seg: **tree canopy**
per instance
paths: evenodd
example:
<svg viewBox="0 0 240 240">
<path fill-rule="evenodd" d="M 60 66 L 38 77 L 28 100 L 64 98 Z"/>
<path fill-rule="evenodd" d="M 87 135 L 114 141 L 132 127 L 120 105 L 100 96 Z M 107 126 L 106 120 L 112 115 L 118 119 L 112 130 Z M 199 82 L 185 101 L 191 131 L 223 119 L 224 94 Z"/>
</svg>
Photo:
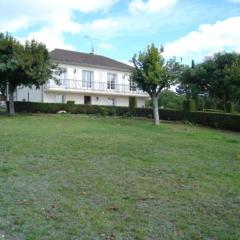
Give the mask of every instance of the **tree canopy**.
<svg viewBox="0 0 240 240">
<path fill-rule="evenodd" d="M 25 44 L 22 44 L 11 36 L 7 34 L 0 33 L 0 88 L 3 89 L 8 88 L 10 107 L 10 113 L 14 113 L 13 94 L 17 87 L 20 86 L 30 87 L 34 86 L 38 88 L 51 78 L 53 78 L 57 67 L 56 65 L 52 63 L 50 58 L 49 53 L 46 47 L 43 43 L 39 43 L 34 40 L 30 41 L 26 41 Z"/>
<path fill-rule="evenodd" d="M 240 95 L 240 54 L 234 52 L 230 53 L 224 52 L 219 52 L 210 57 L 205 58 L 203 62 L 195 65 L 194 67 L 190 67 L 186 68 L 181 78 L 181 86 L 178 90 L 184 89 L 186 92 L 190 91 L 192 95 L 194 95 L 194 90 L 196 94 L 205 94 L 209 97 L 219 99 L 217 100 L 222 101 L 224 109 L 226 109 L 226 102 L 231 101 L 235 102 L 239 101 Z"/>
<path fill-rule="evenodd" d="M 146 50 L 137 54 L 133 55 L 132 61 L 134 65 L 134 69 L 132 70 L 131 79 L 136 83 L 139 88 L 148 93 L 151 98 L 153 102 L 155 124 L 158 125 L 159 123 L 158 100 L 160 94 L 163 89 L 169 87 L 177 81 L 179 72 L 181 66 L 176 62 L 175 58 L 166 61 L 163 56 L 163 50 L 164 52 L 163 46 L 159 49 L 152 44 L 148 46 Z"/>
</svg>

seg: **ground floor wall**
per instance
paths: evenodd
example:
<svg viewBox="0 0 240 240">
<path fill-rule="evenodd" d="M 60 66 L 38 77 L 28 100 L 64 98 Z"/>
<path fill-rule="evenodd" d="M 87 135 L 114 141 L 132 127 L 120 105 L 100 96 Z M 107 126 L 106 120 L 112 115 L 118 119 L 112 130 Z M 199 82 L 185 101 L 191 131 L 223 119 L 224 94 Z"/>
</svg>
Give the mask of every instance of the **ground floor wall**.
<svg viewBox="0 0 240 240">
<path fill-rule="evenodd" d="M 14 95 L 14 100 L 17 101 L 37 102 L 43 102 L 43 91 L 42 87 L 38 89 L 34 87 L 32 88 L 22 87 L 18 87 Z"/>
<path fill-rule="evenodd" d="M 106 105 L 125 106 L 129 106 L 129 96 L 106 95 L 102 95 L 83 93 L 75 93 L 57 92 L 53 92 L 45 91 L 41 88 L 39 89 L 31 88 L 33 89 L 27 88 L 18 88 L 16 92 L 15 93 L 15 101 L 37 102 L 56 103 L 65 103 L 68 101 L 74 101 L 76 105 L 77 104 L 83 104 L 102 105 Z M 136 101 L 137 107 L 145 107 L 145 101 L 148 99 L 145 97 L 136 97 Z"/>
<path fill-rule="evenodd" d="M 75 93 L 51 93 L 47 92 L 49 93 L 44 93 L 44 102 L 48 102 L 50 103 L 74 101 L 76 105 L 77 104 L 83 104 L 102 105 L 106 105 L 125 106 L 129 106 L 129 96 L 122 96 L 102 95 L 89 94 Z M 136 97 L 137 108 L 138 107 L 145 107 L 145 103 L 146 99 L 145 97 Z"/>
</svg>

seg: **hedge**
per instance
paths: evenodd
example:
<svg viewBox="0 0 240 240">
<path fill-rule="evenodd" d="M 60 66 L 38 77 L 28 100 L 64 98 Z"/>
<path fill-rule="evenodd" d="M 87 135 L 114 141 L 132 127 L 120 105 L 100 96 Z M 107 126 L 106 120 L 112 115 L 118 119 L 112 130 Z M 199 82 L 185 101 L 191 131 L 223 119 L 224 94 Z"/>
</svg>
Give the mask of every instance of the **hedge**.
<svg viewBox="0 0 240 240">
<path fill-rule="evenodd" d="M 129 112 L 131 116 L 134 116 L 135 115 L 136 103 L 136 97 L 129 97 Z"/>
<path fill-rule="evenodd" d="M 191 112 L 196 111 L 196 104 L 195 100 L 191 99 L 189 100 L 184 100 L 183 103 L 183 108 L 184 112 Z"/>
<path fill-rule="evenodd" d="M 191 112 L 186 114 L 186 119 L 191 122 L 199 124 L 216 128 L 229 130 L 236 131 L 240 131 L 240 115 L 238 114 L 217 113 L 215 113 L 217 112 Z"/>
<path fill-rule="evenodd" d="M 67 104 L 51 103 L 45 103 L 23 102 L 15 102 L 15 112 L 38 113 L 56 113 L 61 110 L 65 110 L 73 114 L 97 114 L 105 116 L 129 116 L 132 114 L 129 110 L 129 107 L 104 106 L 94 105 Z M 173 110 L 163 109 L 159 109 L 159 114 L 161 119 L 165 120 L 176 121 L 182 121 L 184 120 L 199 124 L 216 128 L 232 130 L 236 131 L 240 131 L 240 114 L 231 114 L 211 112 L 188 112 Z M 134 116 L 138 117 L 142 117 L 153 118 L 152 108 L 136 108 L 134 112 Z"/>
<path fill-rule="evenodd" d="M 233 102 L 228 101 L 226 105 L 226 112 L 229 113 L 233 113 L 235 109 L 235 106 Z"/>
</svg>

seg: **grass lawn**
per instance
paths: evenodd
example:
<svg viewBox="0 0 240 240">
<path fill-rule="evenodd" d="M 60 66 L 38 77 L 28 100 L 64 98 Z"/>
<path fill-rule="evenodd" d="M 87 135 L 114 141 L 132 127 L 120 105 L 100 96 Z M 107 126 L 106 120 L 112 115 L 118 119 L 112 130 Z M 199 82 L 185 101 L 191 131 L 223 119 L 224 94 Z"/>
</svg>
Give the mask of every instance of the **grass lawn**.
<svg viewBox="0 0 240 240">
<path fill-rule="evenodd" d="M 48 240 L 107 239 L 111 240 L 120 239 L 186 239 L 227 240 L 240 239 L 240 134 L 180 124 L 162 123 L 160 127 L 155 127 L 149 121 L 114 118 L 103 118 L 72 115 L 48 115 L 43 116 L 18 116 L 14 117 L 0 116 L 0 239 L 21 240 Z"/>
</svg>

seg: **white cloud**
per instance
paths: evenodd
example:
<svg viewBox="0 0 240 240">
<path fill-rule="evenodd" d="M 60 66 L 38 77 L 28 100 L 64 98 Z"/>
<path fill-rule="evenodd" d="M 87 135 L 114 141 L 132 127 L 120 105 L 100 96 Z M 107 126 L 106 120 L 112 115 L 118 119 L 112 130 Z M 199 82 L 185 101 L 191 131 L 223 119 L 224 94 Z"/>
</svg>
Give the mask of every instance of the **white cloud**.
<svg viewBox="0 0 240 240">
<path fill-rule="evenodd" d="M 88 24 L 85 25 L 85 30 L 96 36 L 103 38 L 105 38 L 111 36 L 122 27 L 122 22 L 117 18 L 104 18 L 106 19 L 101 19 L 93 21 L 92 23 Z"/>
<path fill-rule="evenodd" d="M 159 29 L 163 22 L 159 20 L 158 14 L 152 14 L 151 16 L 135 15 L 129 14 L 131 15 L 125 15 L 121 16 L 111 17 L 100 19 L 95 20 L 91 22 L 83 24 L 81 31 L 86 35 L 92 36 L 94 38 L 101 41 L 108 41 L 114 38 L 122 37 L 127 38 L 132 36 L 137 37 L 141 37 L 145 33 L 151 34 L 159 31 Z"/>
<path fill-rule="evenodd" d="M 27 28 L 25 27 L 29 25 L 29 20 L 26 16 L 20 15 L 15 19 L 11 20 L 6 20 L 0 21 L 0 31 L 5 32 L 13 32 L 19 29 L 20 28 L 24 28 L 22 27 Z"/>
<path fill-rule="evenodd" d="M 166 10 L 170 8 L 176 4 L 177 0 L 150 0 L 146 1 L 140 0 L 132 0 L 132 1 L 129 5 L 129 11 L 133 13 L 144 12 L 151 12 L 149 13 L 159 12 L 163 10 Z"/>
<path fill-rule="evenodd" d="M 53 26 L 49 26 L 49 27 L 42 28 L 42 29 L 36 32 L 34 32 L 28 35 L 26 39 L 30 40 L 33 39 L 42 42 L 51 50 L 55 48 L 62 48 L 70 50 L 74 50 L 74 46 L 66 44 L 65 45 L 64 39 L 64 35 L 63 37 L 62 31 L 59 30 Z"/>
<path fill-rule="evenodd" d="M 1 7 L 0 10 L 0 31 L 8 31 L 13 33 L 21 29 L 35 26 L 36 25 L 44 26 L 37 31 L 33 32 L 26 37 L 26 39 L 34 38 L 37 40 L 45 42 L 50 49 L 57 47 L 72 48 L 72 46 L 66 45 L 64 43 L 64 33 L 76 34 L 81 31 L 81 24 L 74 20 L 74 11 L 85 13 L 100 11 L 106 11 L 119 0 L 106 0 L 102 1 L 96 0 L 60 0 L 34 0 L 36 1 L 28 0 L 10 0 L 8 1 L 0 0 Z"/>
<path fill-rule="evenodd" d="M 33 38 L 46 44 L 51 51 L 54 47 L 72 49 L 75 47 L 65 44 L 64 33 L 88 35 L 96 39 L 101 42 L 108 43 L 110 39 L 124 35 L 141 33 L 145 29 L 150 29 L 147 31 L 152 31 L 159 23 L 153 24 L 155 21 L 149 20 L 156 17 L 155 15 L 149 16 L 147 21 L 142 22 L 142 16 L 138 15 L 126 15 L 111 17 L 97 19 L 89 22 L 81 23 L 75 18 L 75 11 L 86 13 L 100 11 L 105 12 L 120 0 L 106 0 L 102 1 L 96 0 L 60 0 L 53 0 L 49 1 L 45 0 L 20 0 L 8 0 L 10 1 L 0 0 L 1 5 L 0 12 L 0 31 L 8 31 L 13 34 L 17 31 L 31 27 L 33 30 L 29 35 L 24 36 L 26 40 Z M 154 1 L 150 0 L 147 6 L 151 7 Z M 19 40 L 23 41 L 25 39 L 22 38 Z"/>
<path fill-rule="evenodd" d="M 169 57 L 176 56 L 185 58 L 189 60 L 189 59 L 193 58 L 199 60 L 203 57 L 213 54 L 214 52 L 226 50 L 238 50 L 240 41 L 240 17 L 233 17 L 227 19 L 223 21 L 219 21 L 214 24 L 210 24 L 200 25 L 197 31 L 190 32 L 189 34 L 173 42 L 166 44 L 165 49 L 165 55 Z"/>
</svg>

